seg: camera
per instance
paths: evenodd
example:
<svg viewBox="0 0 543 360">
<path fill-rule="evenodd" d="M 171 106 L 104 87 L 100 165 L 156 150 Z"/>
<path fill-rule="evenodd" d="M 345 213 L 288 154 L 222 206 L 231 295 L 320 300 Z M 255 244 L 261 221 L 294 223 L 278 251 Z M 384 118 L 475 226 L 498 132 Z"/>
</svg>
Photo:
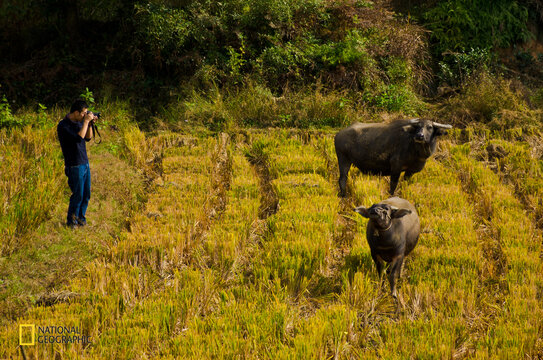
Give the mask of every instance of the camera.
<svg viewBox="0 0 543 360">
<path fill-rule="evenodd" d="M 94 112 L 90 111 L 88 112 L 92 114 L 98 119 L 99 119 L 101 115 L 101 113 L 99 112 Z"/>
</svg>

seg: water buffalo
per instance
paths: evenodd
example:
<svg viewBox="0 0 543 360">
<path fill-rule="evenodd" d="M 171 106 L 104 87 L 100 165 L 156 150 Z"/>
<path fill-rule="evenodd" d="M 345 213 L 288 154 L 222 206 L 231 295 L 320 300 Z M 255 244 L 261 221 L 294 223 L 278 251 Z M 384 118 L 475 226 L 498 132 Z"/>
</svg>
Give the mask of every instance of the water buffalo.
<svg viewBox="0 0 543 360">
<path fill-rule="evenodd" d="M 344 197 L 346 193 L 346 184 L 349 171 L 352 163 L 362 172 L 371 174 L 390 175 L 390 194 L 393 195 L 398 183 L 401 173 L 405 171 L 405 179 L 423 169 L 426 161 L 435 151 L 438 136 L 445 135 L 452 126 L 437 123 L 429 120 L 417 119 L 398 120 L 388 124 L 372 124 L 356 123 L 338 132 L 334 140 L 340 175 L 339 180 L 340 196 Z"/>
<path fill-rule="evenodd" d="M 397 300 L 397 293 L 395 283 L 399 276 L 404 259 L 414 248 L 417 243 L 420 232 L 420 224 L 418 215 L 414 206 L 406 200 L 396 197 L 392 197 L 370 207 L 371 208 L 359 207 L 353 209 L 358 213 L 364 217 L 369 218 L 366 233 L 367 240 L 371 251 L 371 255 L 375 264 L 381 281 L 384 268 L 384 262 L 390 263 L 389 279 L 392 296 Z"/>
</svg>

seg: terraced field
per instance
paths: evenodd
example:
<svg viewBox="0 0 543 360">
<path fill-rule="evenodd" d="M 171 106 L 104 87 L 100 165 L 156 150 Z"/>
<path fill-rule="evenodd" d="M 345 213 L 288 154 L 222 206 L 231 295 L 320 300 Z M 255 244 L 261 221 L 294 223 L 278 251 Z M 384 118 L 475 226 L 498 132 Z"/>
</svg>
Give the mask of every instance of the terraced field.
<svg viewBox="0 0 543 360">
<path fill-rule="evenodd" d="M 533 137 L 490 140 L 481 136 L 465 139 L 458 131 L 440 145 L 438 152 L 422 172 L 400 185 L 398 192 L 417 206 L 423 231 L 417 247 L 407 259 L 400 284 L 398 308 L 389 294 L 388 285 L 380 289 L 365 237 L 366 220 L 351 211 L 355 205 L 370 205 L 387 197 L 387 178 L 363 175 L 351 169 L 348 198 L 338 199 L 336 162 L 331 133 L 290 130 L 257 131 L 203 138 L 166 133 L 146 142 L 160 147 L 160 175 L 144 211 L 130 218 L 130 228 L 108 245 L 107 255 L 89 264 L 84 275 L 73 281 L 67 290 L 82 295 L 75 300 L 32 309 L 26 317 L 1 330 L 0 358 L 18 358 L 22 352 L 16 345 L 20 323 L 75 325 L 91 338 L 90 344 L 39 344 L 22 348 L 26 358 L 46 359 L 267 358 L 374 358 L 397 359 L 473 358 L 535 359 L 543 357 L 542 207 L 543 165 Z M 496 147 L 505 151 L 496 157 L 491 150 Z"/>
</svg>

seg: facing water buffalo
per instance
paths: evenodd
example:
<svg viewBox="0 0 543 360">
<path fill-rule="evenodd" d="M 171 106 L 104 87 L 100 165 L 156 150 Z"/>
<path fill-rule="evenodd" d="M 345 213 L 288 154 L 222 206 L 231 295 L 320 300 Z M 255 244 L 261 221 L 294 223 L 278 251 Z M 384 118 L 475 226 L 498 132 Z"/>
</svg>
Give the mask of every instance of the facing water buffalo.
<svg viewBox="0 0 543 360">
<path fill-rule="evenodd" d="M 419 119 L 411 119 L 409 120 L 398 120 L 388 124 L 372 124 L 356 123 L 338 132 L 334 140 L 340 175 L 339 179 L 340 195 L 345 197 L 347 177 L 352 163 L 364 173 L 386 175 L 390 175 L 390 194 L 393 195 L 398 183 L 401 173 L 405 172 L 406 179 L 423 169 L 426 161 L 435 151 L 438 136 L 445 135 L 452 126 L 437 123 L 429 120 Z"/>
<path fill-rule="evenodd" d="M 384 262 L 390 263 L 389 279 L 392 296 L 396 299 L 397 293 L 395 284 L 400 275 L 401 267 L 405 258 L 414 248 L 417 243 L 420 232 L 420 224 L 418 215 L 414 206 L 406 200 L 396 197 L 392 197 L 370 207 L 371 208 L 359 207 L 353 209 L 359 214 L 369 219 L 367 226 L 366 235 L 370 249 L 372 258 L 376 266 L 379 277 L 381 281 L 384 268 Z"/>
</svg>

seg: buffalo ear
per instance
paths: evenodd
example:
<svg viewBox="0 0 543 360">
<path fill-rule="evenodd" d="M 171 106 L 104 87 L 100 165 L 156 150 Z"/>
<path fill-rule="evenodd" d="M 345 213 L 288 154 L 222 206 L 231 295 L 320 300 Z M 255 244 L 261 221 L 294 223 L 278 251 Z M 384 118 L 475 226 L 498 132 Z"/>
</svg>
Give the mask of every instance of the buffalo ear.
<svg viewBox="0 0 543 360">
<path fill-rule="evenodd" d="M 408 133 L 412 132 L 416 129 L 414 125 L 406 125 L 402 127 L 403 131 L 408 132 Z"/>
<path fill-rule="evenodd" d="M 393 209 L 391 214 L 391 218 L 400 218 L 404 216 L 412 213 L 412 211 L 408 209 Z"/>
<path fill-rule="evenodd" d="M 368 209 L 362 206 L 358 207 L 353 210 L 358 213 L 362 216 L 366 218 L 369 218 L 369 214 Z"/>
<path fill-rule="evenodd" d="M 448 133 L 446 129 L 439 128 L 435 128 L 434 133 L 435 136 L 440 136 L 447 135 Z"/>
</svg>

